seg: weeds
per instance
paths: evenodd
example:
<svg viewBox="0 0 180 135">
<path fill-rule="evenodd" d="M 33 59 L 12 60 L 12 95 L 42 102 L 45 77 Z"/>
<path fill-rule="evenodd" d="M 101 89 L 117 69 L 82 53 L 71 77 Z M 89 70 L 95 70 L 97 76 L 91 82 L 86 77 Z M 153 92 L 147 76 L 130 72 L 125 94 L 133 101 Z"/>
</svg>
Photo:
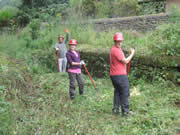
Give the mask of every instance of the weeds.
<svg viewBox="0 0 180 135">
<path fill-rule="evenodd" d="M 141 64 L 146 63 L 154 64 L 156 66 L 148 68 L 141 66 L 138 67 L 138 59 L 137 62 L 137 67 L 133 67 L 129 76 L 131 90 L 130 105 L 131 111 L 135 112 L 135 116 L 125 119 L 120 116 L 115 116 L 111 113 L 113 101 L 113 88 L 107 71 L 102 71 L 107 76 L 101 79 L 94 78 L 98 90 L 96 91 L 87 76 L 83 75 L 85 82 L 85 96 L 77 95 L 74 101 L 69 100 L 69 81 L 67 73 L 57 73 L 57 66 L 55 53 L 53 48 L 57 41 L 57 37 L 60 33 L 64 35 L 66 26 L 69 30 L 72 38 L 78 39 L 78 50 L 85 50 L 91 52 L 95 52 L 91 63 L 86 62 L 91 66 L 98 65 L 104 67 L 97 70 L 109 68 L 104 63 L 109 57 L 100 57 L 97 52 L 104 52 L 108 54 L 109 50 L 113 44 L 112 37 L 116 31 L 108 32 L 98 32 L 92 29 L 91 25 L 87 26 L 83 24 L 79 24 L 74 21 L 74 23 L 65 25 L 58 26 L 54 24 L 43 29 L 39 29 L 39 23 L 38 26 L 39 35 L 33 41 L 32 34 L 32 27 L 28 26 L 16 36 L 4 34 L 0 36 L 0 88 L 0 121 L 6 121 L 0 124 L 1 128 L 0 133 L 5 134 L 59 134 L 63 135 L 86 134 L 92 135 L 103 134 L 107 135 L 112 134 L 137 135 L 151 134 L 155 135 L 174 134 L 178 131 L 180 113 L 178 104 L 180 99 L 178 93 L 179 87 L 163 78 L 165 74 L 162 70 L 158 70 L 158 65 L 156 59 L 163 56 L 179 56 L 179 26 L 175 24 L 170 24 L 159 27 L 157 31 L 149 33 L 143 35 L 135 32 L 124 32 L 124 49 L 127 50 L 133 46 L 136 50 L 137 56 L 142 56 L 144 59 Z M 162 61 L 162 65 L 167 65 L 166 61 Z M 90 72 L 97 74 L 95 69 Z M 149 56 L 152 61 L 146 61 Z M 165 66 L 161 69 L 169 70 Z M 147 75 L 152 77 L 148 81 Z M 144 71 L 140 72 L 139 67 Z"/>
<path fill-rule="evenodd" d="M 16 117 L 22 120 L 16 120 L 17 124 L 16 125 L 15 130 L 17 134 L 25 134 L 29 132 L 32 134 L 108 134 L 133 134 L 175 134 L 179 116 L 179 112 L 178 108 L 174 105 L 170 99 L 174 98 L 178 90 L 178 87 L 169 88 L 165 86 L 161 86 L 158 84 L 149 84 L 140 80 L 134 84 L 131 88 L 131 95 L 135 88 L 139 91 L 141 95 L 132 95 L 130 99 L 130 108 L 135 114 L 135 116 L 125 119 L 120 116 L 113 116 L 111 112 L 112 106 L 113 92 L 113 88 L 110 79 L 96 79 L 95 81 L 99 91 L 96 91 L 87 76 L 83 76 L 85 81 L 85 95 L 81 96 L 77 94 L 75 100 L 71 101 L 69 97 L 68 75 L 64 73 L 58 76 L 55 74 L 45 74 L 41 76 L 37 76 L 33 79 L 40 86 L 36 90 L 36 94 L 32 94 L 29 98 L 28 105 L 25 110 L 24 106 L 20 106 L 16 100 L 15 107 L 17 111 Z M 130 82 L 134 82 L 131 79 Z"/>
</svg>

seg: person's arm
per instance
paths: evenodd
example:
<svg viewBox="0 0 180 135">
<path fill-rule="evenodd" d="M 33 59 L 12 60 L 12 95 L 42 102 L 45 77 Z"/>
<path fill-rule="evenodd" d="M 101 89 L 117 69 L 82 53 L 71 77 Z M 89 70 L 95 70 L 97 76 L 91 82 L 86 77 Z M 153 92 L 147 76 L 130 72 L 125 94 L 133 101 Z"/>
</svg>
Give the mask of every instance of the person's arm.
<svg viewBox="0 0 180 135">
<path fill-rule="evenodd" d="M 135 52 L 136 51 L 132 48 L 131 47 L 130 54 L 127 58 L 123 58 L 121 61 L 125 64 L 128 64 L 133 57 Z"/>
<path fill-rule="evenodd" d="M 69 40 L 69 32 L 67 32 L 66 35 L 65 43 L 66 45 Z"/>
<path fill-rule="evenodd" d="M 70 64 L 75 65 L 79 65 L 77 66 L 81 65 L 79 62 L 73 62 Z"/>
<path fill-rule="evenodd" d="M 54 48 L 55 48 L 56 51 L 60 50 L 59 49 L 57 43 Z"/>
</svg>

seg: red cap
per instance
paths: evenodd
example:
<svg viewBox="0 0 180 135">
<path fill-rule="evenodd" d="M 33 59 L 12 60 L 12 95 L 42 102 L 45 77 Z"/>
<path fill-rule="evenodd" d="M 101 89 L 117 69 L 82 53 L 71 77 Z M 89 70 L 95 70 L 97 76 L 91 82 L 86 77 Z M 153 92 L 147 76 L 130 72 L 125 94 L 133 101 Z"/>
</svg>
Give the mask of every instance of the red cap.
<svg viewBox="0 0 180 135">
<path fill-rule="evenodd" d="M 114 36 L 114 41 L 120 41 L 125 40 L 123 38 L 123 34 L 121 33 L 115 33 Z"/>
<path fill-rule="evenodd" d="M 77 41 L 75 39 L 71 39 L 69 43 L 69 45 L 77 45 Z"/>
</svg>

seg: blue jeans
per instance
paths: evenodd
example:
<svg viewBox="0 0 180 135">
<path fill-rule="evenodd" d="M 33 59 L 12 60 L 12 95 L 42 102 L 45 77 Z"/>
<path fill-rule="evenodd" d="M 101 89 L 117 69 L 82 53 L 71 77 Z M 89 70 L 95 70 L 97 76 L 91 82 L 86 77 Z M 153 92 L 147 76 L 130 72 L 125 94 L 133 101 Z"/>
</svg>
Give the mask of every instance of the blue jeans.
<svg viewBox="0 0 180 135">
<path fill-rule="evenodd" d="M 128 76 L 126 75 L 119 75 L 117 76 L 111 76 L 112 83 L 114 87 L 114 94 L 113 109 L 115 109 L 119 111 L 119 106 L 121 106 L 121 110 L 122 114 L 129 113 L 129 95 L 130 97 L 129 88 L 129 83 Z"/>
</svg>

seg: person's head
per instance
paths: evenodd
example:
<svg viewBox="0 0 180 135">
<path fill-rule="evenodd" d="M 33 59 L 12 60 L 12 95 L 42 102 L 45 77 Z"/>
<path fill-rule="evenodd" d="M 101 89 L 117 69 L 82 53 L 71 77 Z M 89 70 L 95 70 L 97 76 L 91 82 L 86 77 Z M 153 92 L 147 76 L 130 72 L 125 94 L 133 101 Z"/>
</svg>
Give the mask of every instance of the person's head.
<svg viewBox="0 0 180 135">
<path fill-rule="evenodd" d="M 77 45 L 77 41 L 75 39 L 71 39 L 69 42 L 69 46 L 71 51 L 74 51 Z"/>
<path fill-rule="evenodd" d="M 64 37 L 61 35 L 58 36 L 59 43 L 62 43 L 64 41 Z"/>
<path fill-rule="evenodd" d="M 124 39 L 123 38 L 123 34 L 121 33 L 115 33 L 114 36 L 113 40 L 114 39 L 115 46 L 120 47 L 122 46 L 122 42 Z"/>
</svg>

